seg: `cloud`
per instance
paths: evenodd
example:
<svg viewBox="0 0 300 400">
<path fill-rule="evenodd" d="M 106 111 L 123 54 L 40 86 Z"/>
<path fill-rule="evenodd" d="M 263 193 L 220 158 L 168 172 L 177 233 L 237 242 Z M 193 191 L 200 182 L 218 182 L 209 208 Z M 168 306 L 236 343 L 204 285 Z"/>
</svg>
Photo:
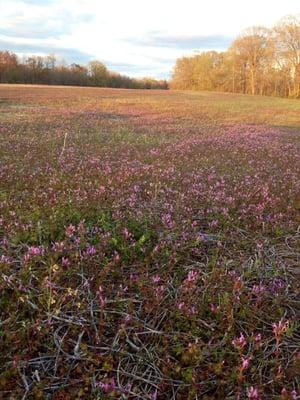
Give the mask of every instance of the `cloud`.
<svg viewBox="0 0 300 400">
<path fill-rule="evenodd" d="M 41 39 L 56 38 L 60 37 L 69 30 L 65 28 L 63 23 L 59 21 L 48 21 L 43 24 L 38 23 L 39 18 L 28 20 L 24 23 L 16 23 L 4 28 L 2 26 L 0 29 L 0 34 L 8 37 L 15 38 Z"/>
<path fill-rule="evenodd" d="M 187 36 L 181 35 L 172 35 L 164 34 L 160 32 L 150 32 L 141 39 L 129 39 L 129 41 L 135 44 L 144 46 L 159 47 L 178 49 L 185 50 L 199 49 L 203 50 L 214 49 L 225 49 L 233 42 L 233 37 L 218 34 L 210 35 L 191 35 Z"/>
<path fill-rule="evenodd" d="M 254 0 L 246 2 L 234 0 L 211 0 L 207 1 L 187 0 L 183 2 L 171 0 L 154 0 L 150 2 L 138 0 L 108 0 L 0 0 L 0 46 L 10 49 L 20 54 L 44 54 L 55 53 L 71 62 L 85 63 L 91 59 L 103 60 L 110 68 L 132 76 L 152 75 L 157 77 L 168 76 L 177 58 L 194 54 L 196 50 L 223 50 L 229 47 L 234 37 L 248 26 L 257 25 L 271 26 L 284 15 L 299 13 L 299 0 L 276 1 L 272 0 Z"/>
<path fill-rule="evenodd" d="M 41 0 L 43 1 L 39 0 L 22 0 L 22 2 L 27 4 L 30 5 L 35 5 L 44 6 L 55 3 L 58 1 L 56 0 Z"/>
<path fill-rule="evenodd" d="M 123 63 L 113 62 L 106 61 L 106 66 L 113 71 L 130 76 L 135 77 L 155 77 L 159 79 L 165 79 L 169 77 L 170 73 L 170 63 L 163 66 L 150 62 L 147 66 L 127 63 Z M 175 62 L 172 60 L 172 64 Z"/>
<path fill-rule="evenodd" d="M 84 64 L 90 61 L 93 57 L 89 54 L 84 52 L 77 49 L 60 47 L 46 43 L 37 44 L 35 43 L 24 43 L 0 38 L 0 50 L 9 50 L 22 55 L 27 55 L 38 54 L 42 55 L 49 54 L 54 54 L 60 58 L 70 63 L 75 62 Z"/>
<path fill-rule="evenodd" d="M 36 0 L 25 0 L 14 3 L 8 3 L 8 7 L 0 6 L 0 35 L 13 38 L 32 39 L 40 39 L 59 38 L 65 35 L 71 34 L 74 29 L 81 25 L 93 21 L 93 14 L 86 12 L 76 12 L 71 8 L 66 7 L 63 3 L 60 3 L 55 0 L 40 1 Z"/>
<path fill-rule="evenodd" d="M 39 15 L 26 17 L 20 16 L 16 16 L 12 22 L 0 27 L 0 34 L 9 37 L 36 39 L 41 39 L 58 38 L 64 35 L 72 33 L 72 29 L 77 25 L 81 23 L 86 23 L 93 17 L 88 15 L 77 16 L 73 16 L 66 12 L 62 12 L 53 17 L 47 17 L 42 13 Z"/>
<path fill-rule="evenodd" d="M 141 66 L 150 68 L 149 67 L 149 63 L 152 67 L 154 66 L 158 67 L 159 66 L 167 66 L 174 62 L 174 58 L 165 58 L 148 56 L 147 60 L 147 64 L 146 62 L 142 63 L 138 63 L 130 62 L 132 63 L 120 62 L 113 62 L 108 60 L 104 60 L 105 63 L 109 64 L 112 68 L 127 69 L 131 68 L 134 70 L 138 70 L 142 67 Z"/>
</svg>

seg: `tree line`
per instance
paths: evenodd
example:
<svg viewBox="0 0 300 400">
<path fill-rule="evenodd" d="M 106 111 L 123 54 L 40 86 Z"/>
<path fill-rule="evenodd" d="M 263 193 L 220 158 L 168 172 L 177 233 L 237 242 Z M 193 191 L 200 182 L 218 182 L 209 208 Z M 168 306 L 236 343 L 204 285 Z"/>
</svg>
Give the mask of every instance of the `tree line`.
<svg viewBox="0 0 300 400">
<path fill-rule="evenodd" d="M 207 51 L 188 57 L 182 57 L 177 60 L 172 75 L 171 88 L 185 90 L 210 90 L 257 95 L 265 95 L 300 98 L 300 13 L 299 15 L 285 17 L 271 29 L 260 26 L 249 28 L 236 38 L 228 50 L 223 52 Z"/>
<path fill-rule="evenodd" d="M 101 61 L 92 61 L 86 66 L 75 63 L 68 65 L 62 63 L 58 63 L 55 55 L 41 56 L 28 56 L 22 62 L 14 52 L 7 51 L 0 51 L 0 83 L 14 83 L 37 84 L 62 85 L 89 86 L 109 87 L 116 88 L 151 89 L 168 89 L 168 85 L 167 81 L 148 78 L 139 79 L 130 77 L 111 71 Z"/>
</svg>

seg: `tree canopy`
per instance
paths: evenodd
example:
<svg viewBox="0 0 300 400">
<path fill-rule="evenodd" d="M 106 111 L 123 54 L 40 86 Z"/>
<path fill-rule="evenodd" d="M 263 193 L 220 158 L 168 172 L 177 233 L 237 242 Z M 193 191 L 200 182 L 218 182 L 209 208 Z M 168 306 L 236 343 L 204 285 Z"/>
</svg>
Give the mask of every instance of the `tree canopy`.
<svg viewBox="0 0 300 400">
<path fill-rule="evenodd" d="M 238 37 L 234 41 L 228 50 L 223 52 L 208 51 L 188 57 L 183 57 L 178 59 L 173 71 L 171 87 L 175 89 L 187 90 L 212 90 L 241 93 L 248 93 L 254 95 L 275 95 L 285 97 L 300 97 L 300 15 L 283 18 L 277 25 L 270 29 L 260 26 L 253 27 L 246 30 Z"/>
<path fill-rule="evenodd" d="M 43 84 L 89 86 L 124 88 L 147 89 L 168 89 L 168 83 L 164 80 L 158 80 L 150 78 L 143 78 L 141 79 L 133 78 L 111 71 L 101 62 L 96 60 L 92 61 L 86 66 L 75 63 L 68 65 L 58 62 L 55 55 L 41 56 L 29 56 L 21 61 L 14 52 L 7 51 L 0 51 L 0 83 L 18 83 Z"/>
</svg>

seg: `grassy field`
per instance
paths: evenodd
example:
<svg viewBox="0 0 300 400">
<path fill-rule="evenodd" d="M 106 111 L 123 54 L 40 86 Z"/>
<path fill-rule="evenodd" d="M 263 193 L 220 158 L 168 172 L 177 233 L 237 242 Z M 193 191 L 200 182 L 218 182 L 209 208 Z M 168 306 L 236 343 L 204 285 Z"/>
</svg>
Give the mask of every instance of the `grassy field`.
<svg viewBox="0 0 300 400">
<path fill-rule="evenodd" d="M 151 91 L 0 85 L 0 399 L 143 399 L 159 400 L 226 399 L 300 399 L 300 300 L 299 296 L 300 258 L 300 101 L 203 92 Z"/>
</svg>

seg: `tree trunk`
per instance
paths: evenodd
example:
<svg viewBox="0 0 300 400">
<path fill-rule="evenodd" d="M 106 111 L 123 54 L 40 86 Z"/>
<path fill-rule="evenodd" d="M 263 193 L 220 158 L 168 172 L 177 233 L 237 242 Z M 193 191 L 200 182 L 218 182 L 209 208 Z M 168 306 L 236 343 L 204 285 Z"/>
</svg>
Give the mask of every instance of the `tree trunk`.
<svg viewBox="0 0 300 400">
<path fill-rule="evenodd" d="M 233 75 L 232 84 L 232 92 L 235 93 L 235 66 L 233 66 L 233 72 L 232 70 Z"/>
<path fill-rule="evenodd" d="M 251 94 L 254 95 L 255 95 L 255 82 L 254 71 L 252 68 L 250 71 L 250 76 L 251 90 Z"/>
</svg>

